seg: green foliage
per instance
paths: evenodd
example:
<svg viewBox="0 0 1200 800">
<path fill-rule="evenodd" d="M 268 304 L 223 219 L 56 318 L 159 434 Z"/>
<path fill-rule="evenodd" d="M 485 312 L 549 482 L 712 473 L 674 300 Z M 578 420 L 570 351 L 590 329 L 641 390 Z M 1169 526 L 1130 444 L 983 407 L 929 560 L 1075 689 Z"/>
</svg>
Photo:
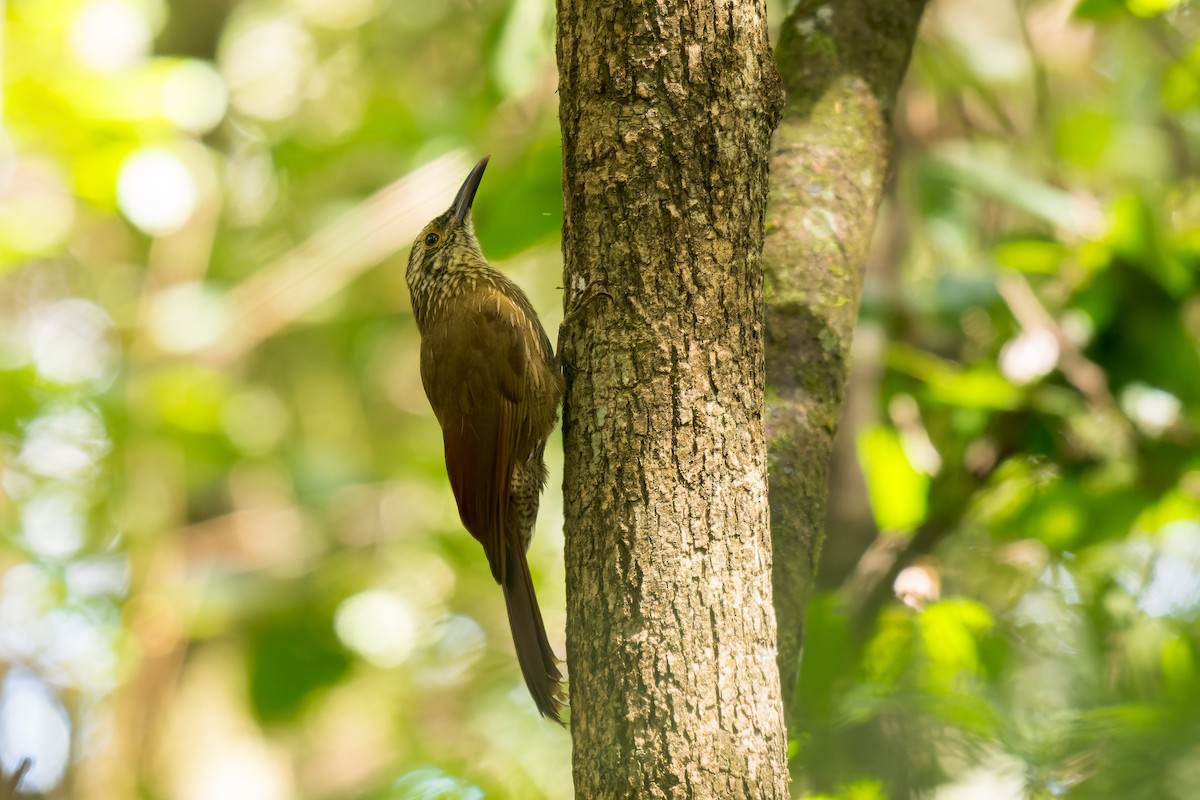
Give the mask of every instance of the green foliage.
<svg viewBox="0 0 1200 800">
<path fill-rule="evenodd" d="M 252 709 L 257 717 L 267 723 L 296 720 L 304 704 L 316 690 L 333 685 L 344 678 L 350 666 L 350 655 L 338 640 L 334 632 L 333 615 L 330 611 L 316 608 L 302 598 L 287 604 L 286 608 L 255 622 L 250 630 L 245 653 L 247 664 L 249 697 Z"/>
<path fill-rule="evenodd" d="M 467 168 L 486 151 L 493 159 L 476 205 L 479 234 L 490 257 L 527 287 L 552 328 L 559 299 L 557 238 L 562 216 L 551 2 L 490 0 L 463 8 L 402 0 L 269 0 L 200 4 L 144 0 L 16 0 L 5 5 L 5 208 L 0 217 L 0 543 L 0 673 L 20 662 L 55 701 L 38 713 L 69 718 L 68 735 L 0 744 L 6 766 L 18 747 L 39 761 L 25 786 L 53 797 L 455 798 L 564 796 L 570 785 L 565 731 L 539 723 L 514 662 L 501 597 L 477 545 L 461 530 L 444 475 L 440 436 L 421 391 L 414 327 L 403 280 L 407 246 L 425 220 L 448 205 Z M 550 630 L 562 652 L 560 503 L 548 499 L 531 557 Z M 22 708 L 18 682 L 0 685 L 0 723 Z"/>
<path fill-rule="evenodd" d="M 911 531 L 925 519 L 928 477 L 917 471 L 910 463 L 905 453 L 900 436 L 893 430 L 881 427 L 862 430 L 859 434 L 858 447 L 860 461 L 863 465 L 872 508 L 875 518 L 881 529 L 888 531 Z"/>
<path fill-rule="evenodd" d="M 1200 793 L 1198 705 L 1200 634 L 1200 390 L 1200 275 L 1199 216 L 1188 166 L 1200 153 L 1195 114 L 1196 26 L 1175 4 L 1085 2 L 1071 16 L 1057 3 L 971 6 L 987 20 L 977 28 L 952 23 L 967 4 L 935 4 L 910 74 L 906 145 L 891 223 L 908 232 L 908 249 L 875 254 L 874 263 L 895 265 L 888 296 L 869 295 L 861 324 L 886 336 L 878 410 L 858 433 L 857 448 L 878 540 L 846 583 L 815 598 L 809 610 L 791 756 L 795 773 L 815 797 L 840 797 L 858 781 L 878 786 L 882 796 L 1077 797 L 1189 798 Z M 893 580 L 900 599 L 882 600 L 875 582 Z M 881 575 L 880 557 L 898 559 L 897 569 Z M 1009 62 L 984 58 L 1009 47 Z"/>
<path fill-rule="evenodd" d="M 461 531 L 442 468 L 440 436 L 422 395 L 403 275 L 407 239 L 450 199 L 467 167 L 484 151 L 493 157 L 475 208 L 486 252 L 528 289 L 551 331 L 559 313 L 560 164 L 551 2 L 482 0 L 468 6 L 398 0 L 171 2 L 164 0 L 11 0 L 5 6 L 3 209 L 0 234 L 0 729 L 18 719 L 23 740 L 0 737 L 5 765 L 27 750 L 39 759 L 27 786 L 56 798 L 558 798 L 570 796 L 568 735 L 536 717 L 515 666 L 498 590 L 475 543 Z M 869 568 L 811 602 L 790 752 L 799 792 L 841 800 L 932 796 L 956 789 L 987 797 L 1190 798 L 1200 794 L 1200 324 L 1200 44 L 1188 6 L 1166 0 L 1084 0 L 1079 4 L 955 0 L 932 4 L 897 118 L 897 174 L 861 320 L 883 351 L 863 354 L 868 419 L 851 418 L 843 438 L 859 453 L 869 505 L 839 481 L 834 505 L 862 505 L 862 523 L 884 533 L 870 554 L 903 558 L 902 603 L 873 588 Z M 563 628 L 560 501 L 548 491 L 531 557 L 551 635 Z M 827 549 L 855 539 L 833 530 Z"/>
</svg>

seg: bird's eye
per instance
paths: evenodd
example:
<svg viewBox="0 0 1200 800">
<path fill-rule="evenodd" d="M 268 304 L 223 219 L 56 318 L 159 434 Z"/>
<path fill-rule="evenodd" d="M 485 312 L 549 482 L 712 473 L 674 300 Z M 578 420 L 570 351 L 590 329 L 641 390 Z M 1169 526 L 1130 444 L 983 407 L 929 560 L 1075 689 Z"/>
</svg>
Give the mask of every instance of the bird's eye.
<svg viewBox="0 0 1200 800">
<path fill-rule="evenodd" d="M 439 241 L 439 237 L 437 233 L 433 233 L 431 232 L 425 237 L 424 241 L 427 246 L 431 246 L 435 245 Z"/>
</svg>

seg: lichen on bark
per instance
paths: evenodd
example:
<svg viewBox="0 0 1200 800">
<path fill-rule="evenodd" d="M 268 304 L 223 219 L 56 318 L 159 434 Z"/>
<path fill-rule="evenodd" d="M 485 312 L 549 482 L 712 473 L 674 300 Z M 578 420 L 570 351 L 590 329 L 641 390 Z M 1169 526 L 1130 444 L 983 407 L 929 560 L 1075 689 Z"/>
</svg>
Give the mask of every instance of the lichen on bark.
<svg viewBox="0 0 1200 800">
<path fill-rule="evenodd" d="M 774 138 L 771 159 L 771 196 L 767 214 L 763 262 L 765 271 L 767 403 L 774 594 L 779 631 L 779 667 L 787 708 L 798 673 L 804 617 L 824 536 L 829 459 L 841 412 L 850 349 L 875 218 L 888 179 L 892 149 L 891 113 L 911 52 L 925 0 L 848 0 L 832 3 L 821 0 L 803 0 L 782 25 L 777 58 L 789 101 Z"/>
</svg>

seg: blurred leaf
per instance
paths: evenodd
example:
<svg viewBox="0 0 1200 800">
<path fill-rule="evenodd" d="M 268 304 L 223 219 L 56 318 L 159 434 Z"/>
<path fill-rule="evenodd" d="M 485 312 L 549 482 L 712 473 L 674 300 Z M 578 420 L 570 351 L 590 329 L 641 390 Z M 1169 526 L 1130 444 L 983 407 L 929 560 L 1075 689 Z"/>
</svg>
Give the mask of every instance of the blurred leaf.
<svg viewBox="0 0 1200 800">
<path fill-rule="evenodd" d="M 1164 76 L 1162 88 L 1163 99 L 1166 106 L 1176 113 L 1200 106 L 1200 44 L 1196 44 L 1191 50 L 1185 59 L 1170 66 Z"/>
<path fill-rule="evenodd" d="M 1136 518 L 1136 528 L 1149 532 L 1156 532 L 1174 522 L 1200 519 L 1200 499 L 1190 492 L 1174 489 L 1166 492 L 1154 503 L 1146 507 Z"/>
<path fill-rule="evenodd" d="M 1127 194 L 1115 199 L 1110 210 L 1111 221 L 1109 237 L 1115 250 L 1152 276 L 1173 296 L 1180 296 L 1192 286 L 1194 279 L 1192 272 L 1172 251 L 1165 243 L 1161 224 L 1149 203 L 1141 196 Z"/>
<path fill-rule="evenodd" d="M 318 690 L 336 683 L 345 675 L 351 664 L 351 658 L 337 638 L 333 626 L 332 611 L 307 599 L 286 610 L 269 615 L 259 620 L 250 630 L 246 650 L 246 660 L 249 677 L 250 699 L 255 713 L 263 722 L 276 723 L 292 720 L 303 711 L 305 702 Z"/>
<path fill-rule="evenodd" d="M 1097 333 L 1085 352 L 1108 372 L 1110 385 L 1117 391 L 1128 384 L 1141 383 L 1167 391 L 1189 404 L 1200 401 L 1200 353 L 1193 337 L 1184 326 L 1178 305 L 1162 284 L 1140 269 L 1135 269 L 1118 262 L 1086 288 L 1076 300 L 1097 319 Z"/>
<path fill-rule="evenodd" d="M 863 466 L 873 513 L 880 529 L 886 531 L 910 531 L 924 521 L 926 515 L 929 477 L 913 468 L 904 451 L 899 434 L 891 428 L 875 427 L 861 430 L 857 441 L 860 462 Z"/>
<path fill-rule="evenodd" d="M 923 702 L 931 712 L 976 735 L 993 735 L 997 726 L 997 711 L 980 691 L 984 684 L 984 662 L 981 655 L 980 639 L 995 624 L 991 614 L 981 603 L 959 598 L 931 603 L 917 618 L 923 649 L 929 661 L 923 667 L 922 684 L 928 696 Z"/>
<path fill-rule="evenodd" d="M 1006 380 L 992 364 L 977 364 L 965 370 L 932 354 L 896 343 L 888 350 L 888 366 L 926 382 L 930 399 L 938 402 L 968 408 L 995 409 L 1010 409 L 1016 407 L 1024 395 L 1023 391 Z"/>
<path fill-rule="evenodd" d="M 887 796 L 882 784 L 876 780 L 861 780 L 848 785 L 837 794 L 838 800 L 883 800 Z"/>
<path fill-rule="evenodd" d="M 1002 530 L 1010 525 L 1010 521 L 1023 511 L 1036 496 L 1041 484 L 1058 479 L 1054 471 L 1047 464 L 1020 457 L 1007 460 L 996 469 L 985 486 L 978 491 L 973 498 L 974 510 L 982 522 L 997 530 Z"/>
<path fill-rule="evenodd" d="M 1109 113 L 1101 110 L 1087 109 L 1077 109 L 1059 119 L 1055 132 L 1057 152 L 1064 158 L 1084 168 L 1094 168 L 1101 162 L 1113 139 L 1114 117 Z"/>
<path fill-rule="evenodd" d="M 1042 491 L 1024 516 L 1024 532 L 1031 534 L 1054 550 L 1070 550 L 1086 530 L 1086 511 L 1080 501 L 1084 499 L 1077 485 L 1069 481 L 1060 481 Z"/>
<path fill-rule="evenodd" d="M 1075 17 L 1085 20 L 1112 21 L 1128 12 L 1125 0 L 1080 0 L 1074 11 Z"/>
<path fill-rule="evenodd" d="M 1020 209 L 1037 218 L 1061 228 L 1072 230 L 1078 225 L 1076 201 L 1067 193 L 1058 188 L 1027 174 L 1008 161 L 1008 154 L 993 145 L 962 142 L 946 143 L 936 154 L 934 164 L 945 171 L 960 186 L 989 196 Z"/>
<path fill-rule="evenodd" d="M 997 244 L 994 250 L 994 257 L 1000 265 L 1023 272 L 1032 273 L 1053 274 L 1057 272 L 1068 251 L 1062 243 L 1051 239 L 1031 237 L 1013 237 L 1005 240 Z"/>
<path fill-rule="evenodd" d="M 878 780 L 859 780 L 841 787 L 835 794 L 803 795 L 804 800 L 884 800 L 887 796 L 883 786 Z"/>
<path fill-rule="evenodd" d="M 1125 0 L 1130 11 L 1135 15 L 1141 17 L 1153 17 L 1179 7 L 1185 0 Z"/>
<path fill-rule="evenodd" d="M 839 609 L 837 596 L 817 593 L 809 602 L 804 623 L 805 634 L 809 641 L 822 642 L 821 647 L 804 650 L 802 667 L 799 671 L 796 700 L 803 699 L 803 706 L 799 716 L 811 724 L 828 721 L 831 717 L 837 694 L 834 686 L 844 680 L 854 665 L 846 615 Z"/>
<path fill-rule="evenodd" d="M 222 373 L 198 367 L 182 366 L 161 371 L 148 379 L 148 391 L 152 409 L 161 420 L 168 425 L 193 433 L 214 433 L 220 429 L 222 406 L 229 393 L 229 381 Z"/>
<path fill-rule="evenodd" d="M 932 663 L 930 672 L 936 687 L 949 692 L 954 686 L 959 673 L 980 673 L 981 667 L 976 640 L 979 635 L 991 628 L 994 623 L 991 613 L 980 603 L 962 598 L 954 598 L 931 603 L 916 619 L 924 648 Z"/>
<path fill-rule="evenodd" d="M 881 689 L 885 692 L 894 691 L 911 660 L 914 652 L 914 622 L 910 610 L 891 606 L 882 613 L 873 636 L 863 652 L 862 665 L 864 680 L 877 691 Z"/>
<path fill-rule="evenodd" d="M 1162 645 L 1160 667 L 1166 695 L 1178 703 L 1193 705 L 1200 701 L 1200 667 L 1198 663 L 1195 643 L 1182 634 L 1177 633 L 1165 640 Z"/>
</svg>

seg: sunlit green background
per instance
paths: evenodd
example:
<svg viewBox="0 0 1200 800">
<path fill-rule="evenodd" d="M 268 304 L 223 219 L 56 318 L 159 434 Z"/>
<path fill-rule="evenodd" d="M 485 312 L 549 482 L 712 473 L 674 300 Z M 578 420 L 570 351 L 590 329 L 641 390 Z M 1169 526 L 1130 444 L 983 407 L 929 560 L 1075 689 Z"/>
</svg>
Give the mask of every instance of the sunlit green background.
<svg viewBox="0 0 1200 800">
<path fill-rule="evenodd" d="M 484 250 L 531 293 L 550 331 L 560 319 L 560 172 L 552 2 L 369 0 L 7 0 L 4 17 L 0 216 L 0 764 L 36 759 L 21 787 L 53 798 L 221 800 L 307 798 L 569 798 L 569 735 L 538 718 L 516 669 L 501 601 L 476 544 L 460 529 L 441 465 L 440 438 L 420 389 L 415 334 L 403 281 L 405 249 L 421 224 L 444 208 L 476 157 L 493 155 L 475 210 Z M 1200 797 L 1200 195 L 1200 54 L 1196 9 L 1167 0 L 936 0 L 930 7 L 897 117 L 898 171 L 880 220 L 831 501 L 831 530 L 808 633 L 791 753 L 803 793 L 844 798 Z M 561 504 L 554 473 L 530 556 L 551 638 L 562 653 Z M 919 558 L 874 602 L 871 581 L 916 532 Z"/>
</svg>

